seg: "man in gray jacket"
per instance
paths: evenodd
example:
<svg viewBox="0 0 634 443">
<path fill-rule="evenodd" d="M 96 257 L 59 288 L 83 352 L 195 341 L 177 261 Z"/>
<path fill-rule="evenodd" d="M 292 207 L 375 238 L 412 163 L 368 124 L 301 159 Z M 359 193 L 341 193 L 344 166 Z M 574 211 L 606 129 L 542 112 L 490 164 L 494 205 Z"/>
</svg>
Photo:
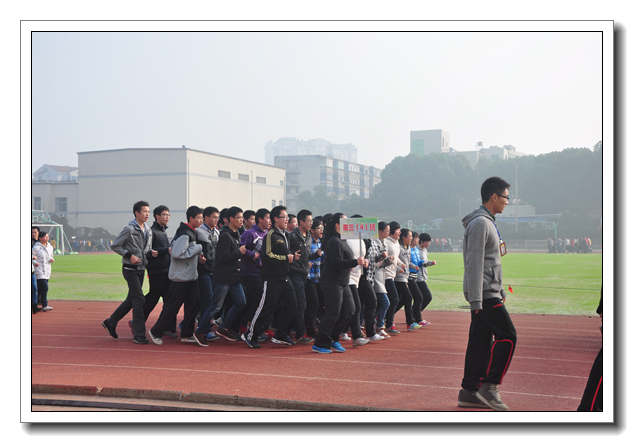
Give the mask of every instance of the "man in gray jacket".
<svg viewBox="0 0 634 443">
<path fill-rule="evenodd" d="M 506 255 L 506 247 L 495 224 L 495 215 L 502 213 L 509 200 L 509 183 L 498 177 L 491 177 L 484 181 L 481 187 L 482 206 L 462 219 L 465 230 L 463 244 L 464 276 L 463 291 L 471 309 L 471 322 L 465 360 L 464 374 L 457 404 L 462 407 L 490 408 L 499 411 L 508 411 L 499 394 L 498 387 L 509 367 L 515 349 L 516 333 L 513 323 L 505 307 L 506 294 L 502 286 L 502 277 L 501 256 Z"/>
<path fill-rule="evenodd" d="M 134 219 L 125 227 L 112 244 L 111 249 L 122 256 L 123 275 L 128 285 L 129 291 L 127 297 L 108 319 L 103 321 L 102 325 L 114 339 L 118 338 L 116 331 L 117 324 L 131 309 L 133 313 L 133 324 L 134 344 L 145 344 L 150 343 L 146 337 L 145 318 L 143 309 L 145 298 L 142 289 L 146 266 L 148 261 L 147 254 L 157 257 L 158 251 L 150 250 L 152 243 L 152 231 L 146 223 L 150 215 L 149 203 L 142 201 L 138 201 L 133 206 Z"/>
</svg>

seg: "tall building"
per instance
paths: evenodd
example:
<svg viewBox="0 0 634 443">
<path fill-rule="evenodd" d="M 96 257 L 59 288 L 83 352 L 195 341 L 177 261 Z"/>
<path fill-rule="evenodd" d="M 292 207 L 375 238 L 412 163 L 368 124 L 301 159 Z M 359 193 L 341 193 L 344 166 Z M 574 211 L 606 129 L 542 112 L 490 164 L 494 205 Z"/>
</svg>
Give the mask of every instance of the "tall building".
<svg viewBox="0 0 634 443">
<path fill-rule="evenodd" d="M 295 212 L 302 208 L 298 208 L 297 196 L 302 192 L 307 190 L 312 192 L 315 186 L 322 186 L 328 195 L 334 195 L 340 200 L 357 193 L 362 198 L 369 198 L 372 188 L 381 181 L 381 169 L 320 155 L 297 155 L 295 156 L 279 156 L 275 158 L 275 165 L 286 170 L 286 199 L 289 212 Z"/>
<path fill-rule="evenodd" d="M 428 130 L 410 131 L 410 152 L 419 154 L 420 156 L 434 153 L 450 153 L 450 138 L 449 133 L 439 129 L 435 130 Z"/>
<path fill-rule="evenodd" d="M 284 137 L 275 142 L 269 141 L 265 146 L 265 164 L 274 165 L 276 156 L 320 155 L 355 163 L 357 162 L 357 148 L 352 144 L 335 144 L 321 138 L 313 139 L 305 141 L 292 137 Z"/>
<path fill-rule="evenodd" d="M 185 211 L 190 206 L 214 206 L 220 209 L 236 205 L 244 209 L 270 208 L 285 203 L 286 175 L 282 168 L 182 147 L 184 148 L 132 148 L 82 152 L 78 153 L 78 180 L 73 182 L 39 182 L 34 178 L 32 185 L 32 209 L 52 213 L 65 218 L 71 227 L 102 228 L 116 236 L 133 217 L 132 208 L 135 201 L 144 200 L 150 202 L 150 210 L 162 203 L 170 208 L 173 233 L 180 222 L 185 220 Z"/>
</svg>

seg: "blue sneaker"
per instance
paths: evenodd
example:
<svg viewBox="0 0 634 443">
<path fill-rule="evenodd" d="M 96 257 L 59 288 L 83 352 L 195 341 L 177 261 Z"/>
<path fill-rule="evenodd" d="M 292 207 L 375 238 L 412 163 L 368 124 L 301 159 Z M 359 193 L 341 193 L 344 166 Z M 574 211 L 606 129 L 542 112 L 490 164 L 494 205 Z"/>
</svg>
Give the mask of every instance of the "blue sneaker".
<svg viewBox="0 0 634 443">
<path fill-rule="evenodd" d="M 313 344 L 312 351 L 315 352 L 323 354 L 328 354 L 333 352 L 329 349 L 321 347 L 314 345 Z"/>
<path fill-rule="evenodd" d="M 332 349 L 338 352 L 342 353 L 346 351 L 346 349 L 342 347 L 340 343 L 338 342 L 332 342 L 331 346 L 331 350 Z"/>
<path fill-rule="evenodd" d="M 423 327 L 419 324 L 415 322 L 408 326 L 407 330 L 410 331 L 417 330 Z"/>
</svg>

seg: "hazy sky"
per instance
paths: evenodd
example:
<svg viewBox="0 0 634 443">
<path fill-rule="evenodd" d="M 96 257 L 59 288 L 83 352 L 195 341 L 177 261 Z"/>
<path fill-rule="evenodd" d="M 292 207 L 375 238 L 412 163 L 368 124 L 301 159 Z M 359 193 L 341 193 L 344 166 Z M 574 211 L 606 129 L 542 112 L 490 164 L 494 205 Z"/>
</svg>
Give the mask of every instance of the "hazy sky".
<svg viewBox="0 0 634 443">
<path fill-rule="evenodd" d="M 220 32 L 192 33 L 156 32 L 37 32 L 32 34 L 32 172 L 46 164 L 77 166 L 77 152 L 132 147 L 186 147 L 263 162 L 265 143 L 284 137 L 323 138 L 334 143 L 353 143 L 358 149 L 358 162 L 382 168 L 396 156 L 408 154 L 410 130 L 443 129 L 450 134 L 451 146 L 459 151 L 474 149 L 479 140 L 485 146 L 511 144 L 521 152 L 534 155 L 575 147 L 591 147 L 602 138 L 602 37 L 600 32 L 302 32 L 298 33 Z"/>
</svg>

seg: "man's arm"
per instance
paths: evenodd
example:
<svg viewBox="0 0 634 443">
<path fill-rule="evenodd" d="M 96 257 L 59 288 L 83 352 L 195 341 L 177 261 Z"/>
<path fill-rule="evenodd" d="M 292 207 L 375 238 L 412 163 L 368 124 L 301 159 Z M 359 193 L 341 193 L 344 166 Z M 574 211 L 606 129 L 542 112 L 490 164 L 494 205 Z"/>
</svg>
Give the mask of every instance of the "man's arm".
<svg viewBox="0 0 634 443">
<path fill-rule="evenodd" d="M 479 219 L 475 219 L 468 225 L 466 233 L 468 240 L 466 248 L 464 252 L 465 256 L 465 268 L 466 290 L 471 309 L 477 311 L 482 309 L 485 248 L 487 237 L 487 231 L 484 223 L 479 223 Z"/>
</svg>

